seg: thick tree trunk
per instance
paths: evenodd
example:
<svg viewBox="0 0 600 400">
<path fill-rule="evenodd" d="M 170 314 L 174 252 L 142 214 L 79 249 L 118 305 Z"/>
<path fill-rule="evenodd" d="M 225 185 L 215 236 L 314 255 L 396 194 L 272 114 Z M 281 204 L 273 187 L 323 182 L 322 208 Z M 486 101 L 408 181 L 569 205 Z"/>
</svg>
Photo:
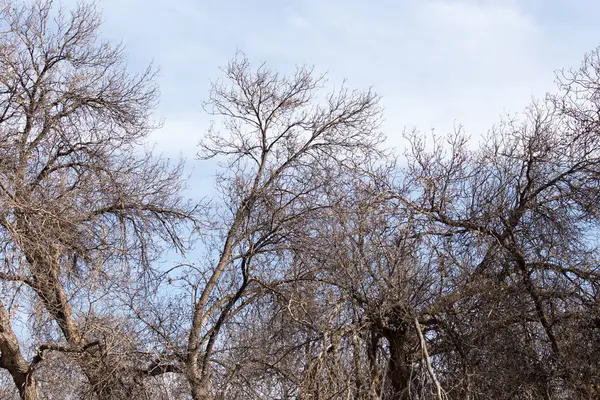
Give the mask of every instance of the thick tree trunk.
<svg viewBox="0 0 600 400">
<path fill-rule="evenodd" d="M 408 399 L 408 388 L 411 383 L 410 359 L 410 355 L 408 351 L 406 341 L 407 337 L 405 329 L 399 329 L 386 336 L 389 343 L 390 356 L 387 369 L 387 380 L 391 387 L 391 392 L 389 400 L 401 400 Z"/>
<path fill-rule="evenodd" d="M 19 371 L 15 374 L 11 373 L 13 380 L 19 391 L 20 398 L 23 400 L 38 400 L 38 394 L 34 374 L 29 371 L 24 373 L 21 371 Z"/>
<path fill-rule="evenodd" d="M 202 374 L 202 372 L 198 369 L 197 364 L 194 364 L 192 360 L 188 360 L 187 368 L 185 374 L 190 387 L 191 392 L 193 400 L 213 400 L 213 396 L 210 394 L 209 385 L 209 380 L 207 376 Z"/>
<path fill-rule="evenodd" d="M 209 391 L 204 384 L 199 384 L 193 385 L 192 383 L 191 387 L 192 397 L 193 400 L 213 400 L 213 398 L 210 393 Z"/>
<path fill-rule="evenodd" d="M 29 364 L 22 355 L 17 338 L 12 329 L 9 314 L 3 304 L 0 301 L 0 367 L 6 369 L 10 374 L 19 392 L 21 400 L 35 400 L 38 398 L 37 393 L 37 389 L 34 374 Z"/>
</svg>

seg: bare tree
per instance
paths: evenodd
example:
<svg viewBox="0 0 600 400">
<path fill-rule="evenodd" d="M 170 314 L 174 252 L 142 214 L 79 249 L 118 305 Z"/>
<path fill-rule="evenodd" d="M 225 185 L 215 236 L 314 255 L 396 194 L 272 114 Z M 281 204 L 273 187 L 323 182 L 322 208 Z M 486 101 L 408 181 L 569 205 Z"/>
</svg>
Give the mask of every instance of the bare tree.
<svg viewBox="0 0 600 400">
<path fill-rule="evenodd" d="M 224 325 L 249 302 L 254 301 L 271 286 L 285 279 L 285 262 L 291 257 L 288 249 L 296 229 L 317 216 L 320 210 L 329 206 L 322 193 L 334 183 L 339 166 L 363 160 L 372 155 L 381 138 L 377 132 L 379 114 L 378 97 L 370 92 L 352 92 L 344 88 L 321 96 L 324 79 L 305 66 L 300 68 L 291 77 L 283 77 L 263 65 L 254 71 L 243 55 L 239 55 L 224 70 L 228 82 L 214 84 L 207 106 L 208 112 L 220 118 L 220 125 L 210 130 L 202 141 L 200 155 L 204 158 L 220 157 L 227 169 L 218 179 L 218 186 L 224 197 L 224 206 L 217 221 L 219 230 L 218 245 L 214 263 L 202 269 L 203 277 L 197 282 L 198 292 L 194 300 L 193 316 L 187 344 L 186 375 L 190 383 L 194 400 L 212 398 L 214 365 L 217 349 L 225 345 L 218 339 Z"/>
<path fill-rule="evenodd" d="M 598 240 L 600 189 L 600 58 L 597 50 L 586 57 L 581 68 L 559 74 L 559 92 L 500 122 L 475 145 L 460 130 L 442 137 L 409 131 L 406 159 L 381 151 L 379 98 L 372 92 L 349 91 L 344 85 L 328 93 L 326 79 L 305 66 L 285 77 L 262 65 L 256 68 L 240 53 L 223 70 L 224 80 L 213 83 L 206 109 L 217 121 L 201 140 L 199 157 L 219 160 L 218 199 L 202 208 L 202 261 L 159 270 L 155 263 L 167 248 L 183 253 L 199 220 L 197 208 L 181 196 L 181 164 L 172 165 L 144 148 L 144 140 L 156 126 L 150 114 L 158 98 L 152 67 L 134 76 L 126 71 L 122 48 L 98 39 L 99 15 L 93 6 L 82 5 L 70 12 L 54 8 L 49 0 L 25 4 L 0 0 L 0 355 L 1 383 L 12 381 L 14 388 L 2 388 L 1 396 L 25 399 L 77 397 L 87 399 L 352 399 L 371 400 L 442 399 L 587 399 L 597 397 L 600 380 L 600 280 Z"/>
<path fill-rule="evenodd" d="M 53 8 L 51 1 L 37 1 L 32 4 L 4 1 L 0 5 L 0 197 L 0 240 L 2 244 L 2 280 L 14 283 L 13 290 L 25 285 L 51 319 L 46 336 L 54 341 L 38 345 L 36 357 L 27 362 L 11 327 L 9 315 L 2 309 L 2 349 L 1 366 L 10 372 L 23 398 L 36 399 L 35 370 L 48 350 L 70 354 L 85 376 L 97 398 L 130 398 L 136 389 L 128 386 L 129 373 L 122 378 L 123 370 L 144 370 L 143 362 L 131 365 L 116 357 L 124 348 L 114 342 L 117 332 L 101 331 L 100 326 L 109 327 L 116 316 L 102 314 L 109 309 L 100 306 L 102 298 L 121 282 L 131 282 L 133 276 L 142 281 L 151 271 L 151 263 L 160 254 L 163 243 L 181 250 L 186 246 L 182 229 L 192 218 L 193 208 L 181 198 L 181 166 L 172 166 L 142 149 L 143 140 L 156 125 L 148 118 L 157 98 L 152 68 L 133 76 L 126 71 L 122 48 L 98 39 L 99 15 L 93 6 L 81 5 L 71 12 Z"/>
<path fill-rule="evenodd" d="M 595 90 L 590 80 L 577 80 L 598 68 L 591 57 L 570 82 L 570 90 L 531 106 L 519 118 L 505 121 L 492 130 L 477 150 L 470 150 L 463 135 L 450 135 L 445 146 L 439 140 L 428 150 L 419 134 L 411 135 L 412 150 L 407 174 L 412 190 L 410 196 L 398 195 L 399 199 L 420 217 L 434 241 L 431 248 L 443 268 L 438 275 L 439 294 L 427 313 L 433 324 L 438 340 L 434 348 L 443 381 L 465 396 L 490 396 L 496 398 L 574 398 L 598 379 L 596 363 L 588 352 L 597 334 L 586 316 L 597 316 L 597 242 L 587 234 L 597 229 L 598 179 L 600 148 L 594 120 Z M 464 370 L 462 377 L 445 373 L 459 368 Z"/>
<path fill-rule="evenodd" d="M 477 146 L 470 143 L 461 131 L 440 138 L 415 132 L 407 134 L 411 144 L 405 168 L 377 172 L 366 163 L 354 179 L 338 179 L 336 189 L 327 191 L 329 207 L 321 212 L 315 224 L 296 229 L 289 266 L 295 271 L 293 284 L 275 288 L 273 302 L 262 310 L 268 314 L 242 340 L 263 351 L 263 355 L 240 346 L 239 359 L 252 360 L 253 366 L 240 369 L 236 392 L 238 398 L 354 398 L 358 399 L 463 398 L 518 398 L 529 399 L 594 398 L 598 379 L 597 343 L 600 336 L 598 317 L 597 217 L 599 157 L 600 153 L 597 112 L 597 52 L 587 58 L 581 69 L 565 74 L 561 85 L 569 89 L 533 105 L 516 117 L 502 121 Z"/>
</svg>

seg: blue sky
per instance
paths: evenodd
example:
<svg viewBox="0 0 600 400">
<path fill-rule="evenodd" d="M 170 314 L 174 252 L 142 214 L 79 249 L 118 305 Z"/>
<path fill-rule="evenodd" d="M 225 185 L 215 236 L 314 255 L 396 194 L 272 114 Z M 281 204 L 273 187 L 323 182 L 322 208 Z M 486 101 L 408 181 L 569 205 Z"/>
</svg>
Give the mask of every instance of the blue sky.
<svg viewBox="0 0 600 400">
<path fill-rule="evenodd" d="M 402 147 L 401 132 L 406 127 L 445 132 L 460 123 L 470 135 L 476 136 L 488 130 L 504 112 L 519 112 L 534 96 L 541 97 L 546 91 L 554 89 L 553 78 L 555 70 L 562 67 L 577 67 L 585 53 L 600 45 L 600 2 L 589 0 L 566 1 L 546 0 L 419 0 L 409 1 L 307 0 L 285 1 L 100 0 L 97 5 L 103 12 L 105 38 L 125 43 L 131 69 L 139 70 L 152 61 L 160 68 L 161 102 L 155 116 L 165 119 L 164 127 L 152 135 L 151 140 L 159 150 L 170 156 L 182 155 L 188 158 L 197 172 L 201 162 L 193 161 L 197 141 L 210 121 L 202 110 L 201 101 L 207 97 L 210 80 L 219 77 L 218 67 L 226 63 L 238 49 L 244 51 L 254 63 L 265 61 L 273 68 L 283 72 L 290 71 L 298 64 L 312 63 L 320 73 L 328 70 L 331 84 L 347 79 L 349 88 L 374 88 L 383 98 L 386 119 L 383 130 L 392 146 Z M 206 177 L 210 169 L 201 167 L 202 175 Z"/>
</svg>

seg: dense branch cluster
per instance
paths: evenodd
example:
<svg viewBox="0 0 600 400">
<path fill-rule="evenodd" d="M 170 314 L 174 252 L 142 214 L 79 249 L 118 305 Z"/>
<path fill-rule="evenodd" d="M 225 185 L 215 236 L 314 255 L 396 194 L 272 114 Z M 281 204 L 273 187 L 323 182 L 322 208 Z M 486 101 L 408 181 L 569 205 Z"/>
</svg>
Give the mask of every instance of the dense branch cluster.
<svg viewBox="0 0 600 400">
<path fill-rule="evenodd" d="M 158 96 L 152 67 L 136 75 L 127 71 L 122 49 L 98 38 L 99 15 L 93 6 L 81 5 L 69 13 L 41 0 L 29 4 L 0 0 L 0 399 L 311 399 L 401 400 L 410 399 L 592 399 L 600 397 L 600 207 L 600 52 L 586 56 L 580 68 L 559 73 L 557 92 L 502 121 L 475 142 L 460 130 L 443 136 L 406 131 L 408 147 L 402 155 L 383 149 L 379 97 L 372 91 L 328 90 L 327 79 L 302 66 L 285 77 L 263 65 L 255 69 L 241 53 L 223 68 L 223 79 L 213 83 L 205 109 L 215 122 L 201 139 L 197 158 L 219 160 L 216 199 L 195 203 L 183 196 L 182 165 L 170 163 L 145 148 L 144 139 L 157 126 L 150 117 Z M 190 262 L 168 264 L 175 251 Z"/>
</svg>

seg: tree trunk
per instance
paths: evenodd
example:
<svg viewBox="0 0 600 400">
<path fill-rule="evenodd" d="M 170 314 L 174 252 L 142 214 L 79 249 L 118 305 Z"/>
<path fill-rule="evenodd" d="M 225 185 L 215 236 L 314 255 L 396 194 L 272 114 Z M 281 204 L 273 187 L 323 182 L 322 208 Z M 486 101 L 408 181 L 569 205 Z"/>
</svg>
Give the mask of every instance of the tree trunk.
<svg viewBox="0 0 600 400">
<path fill-rule="evenodd" d="M 20 398 L 24 400 L 34 400 L 38 399 L 35 378 L 29 364 L 22 355 L 17 338 L 12 329 L 10 322 L 10 315 L 4 306 L 0 301 L 0 367 L 6 369 L 10 374 L 19 392 Z"/>
<path fill-rule="evenodd" d="M 16 371 L 16 373 L 10 372 L 13 379 L 19 391 L 20 398 L 23 400 L 37 400 L 38 396 L 36 384 L 34 374 L 30 371 L 24 372 L 20 371 Z"/>
<path fill-rule="evenodd" d="M 407 349 L 407 345 L 406 341 L 407 337 L 405 329 L 399 329 L 386 336 L 389 343 L 390 356 L 387 368 L 387 380 L 391 386 L 390 400 L 401 400 L 408 399 L 408 389 L 411 382 L 410 359 L 410 355 Z"/>
<path fill-rule="evenodd" d="M 213 397 L 211 396 L 209 391 L 204 384 L 192 384 L 191 386 L 192 398 L 194 400 L 213 400 Z"/>
</svg>

